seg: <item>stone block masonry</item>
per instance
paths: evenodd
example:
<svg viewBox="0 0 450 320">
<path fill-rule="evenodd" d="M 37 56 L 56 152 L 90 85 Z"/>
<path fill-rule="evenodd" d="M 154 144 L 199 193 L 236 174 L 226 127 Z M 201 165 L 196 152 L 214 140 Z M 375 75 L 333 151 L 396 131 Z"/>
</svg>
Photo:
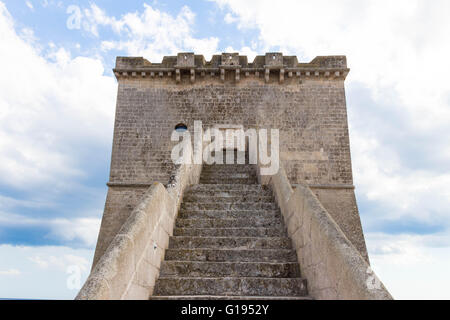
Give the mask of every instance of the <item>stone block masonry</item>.
<svg viewBox="0 0 450 320">
<path fill-rule="evenodd" d="M 239 125 L 246 130 L 250 128 L 276 128 L 280 130 L 280 158 L 290 183 L 310 186 L 320 201 L 364 258 L 368 259 L 353 188 L 344 82 L 349 71 L 345 56 L 318 57 L 307 63 L 299 63 L 297 57 L 274 53 L 258 56 L 251 62 L 244 56 L 234 53 L 215 54 L 209 62 L 203 56 L 192 53 L 181 53 L 176 56 L 165 56 L 161 63 L 152 63 L 141 57 L 118 57 L 114 71 L 118 81 L 118 92 L 110 176 L 108 193 L 93 265 L 97 263 L 151 184 L 155 181 L 167 184 L 174 167 L 170 157 L 171 150 L 175 143 L 170 141 L 170 136 L 175 126 L 181 122 L 192 129 L 195 120 L 202 120 L 204 128 L 219 125 Z"/>
</svg>

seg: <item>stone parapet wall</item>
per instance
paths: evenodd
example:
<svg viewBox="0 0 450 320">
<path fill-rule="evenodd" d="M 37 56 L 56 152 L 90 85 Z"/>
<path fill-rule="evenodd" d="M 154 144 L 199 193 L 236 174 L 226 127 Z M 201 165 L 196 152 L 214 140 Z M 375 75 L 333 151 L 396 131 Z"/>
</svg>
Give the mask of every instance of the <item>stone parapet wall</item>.
<svg viewBox="0 0 450 320">
<path fill-rule="evenodd" d="M 379 300 L 392 299 L 392 297 L 370 267 L 367 261 L 354 246 L 308 186 L 298 185 L 293 190 L 283 168 L 277 174 L 270 177 L 263 177 L 263 182 L 271 184 L 277 202 L 283 215 L 289 234 L 297 253 L 302 275 L 308 280 L 308 289 L 311 296 L 316 299 L 332 299 Z"/>
<path fill-rule="evenodd" d="M 308 185 L 311 190 L 317 198 L 346 236 L 361 254 L 366 261 L 369 262 L 369 260 L 358 209 L 355 196 L 354 187 L 346 187 L 334 186 L 332 187 Z"/>
<path fill-rule="evenodd" d="M 83 287 L 76 298 L 80 300 L 127 299 L 148 299 L 152 295 L 155 282 L 159 274 L 160 265 L 164 257 L 165 250 L 168 246 L 169 238 L 173 234 L 174 223 L 186 186 L 198 183 L 201 169 L 201 165 L 180 165 L 166 189 L 161 183 L 156 182 L 152 184 L 116 234 L 103 254 L 99 257 Z"/>
<path fill-rule="evenodd" d="M 121 186 L 109 187 L 106 199 L 104 211 L 98 238 L 103 240 L 97 242 L 95 253 L 92 266 L 93 268 L 104 253 L 115 236 L 130 216 L 135 208 L 142 200 L 151 185 L 150 183 L 149 185 L 132 187 Z"/>
</svg>

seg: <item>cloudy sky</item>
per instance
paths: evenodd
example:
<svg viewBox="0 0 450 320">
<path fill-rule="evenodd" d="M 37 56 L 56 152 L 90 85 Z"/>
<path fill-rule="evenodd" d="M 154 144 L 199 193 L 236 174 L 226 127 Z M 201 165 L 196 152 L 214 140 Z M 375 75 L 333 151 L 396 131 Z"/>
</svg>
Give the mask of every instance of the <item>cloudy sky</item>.
<svg viewBox="0 0 450 320">
<path fill-rule="evenodd" d="M 208 59 L 215 53 L 235 50 L 252 58 L 268 51 L 281 51 L 285 54 L 297 55 L 300 61 L 308 62 L 318 55 L 346 54 L 351 71 L 346 83 L 354 177 L 362 222 L 373 268 L 396 299 L 450 298 L 450 193 L 450 87 L 448 79 L 450 68 L 450 1 L 446 0 L 378 0 L 252 1 L 230 0 L 181 2 L 177 1 L 110 1 L 0 0 L 0 190 L 0 298 L 73 298 L 78 291 L 71 280 L 75 272 L 85 279 L 90 267 L 105 199 L 108 176 L 117 85 L 111 70 L 117 55 L 138 55 L 158 63 L 164 55 L 173 55 L 180 51 L 202 53 Z"/>
</svg>

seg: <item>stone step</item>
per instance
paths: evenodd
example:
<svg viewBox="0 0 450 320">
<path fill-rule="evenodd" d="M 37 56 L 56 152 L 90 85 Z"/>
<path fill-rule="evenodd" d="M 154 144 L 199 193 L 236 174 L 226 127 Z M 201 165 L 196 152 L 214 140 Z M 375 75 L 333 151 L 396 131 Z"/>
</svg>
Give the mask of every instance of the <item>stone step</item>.
<svg viewBox="0 0 450 320">
<path fill-rule="evenodd" d="M 269 203 L 273 203 L 274 199 L 271 195 L 261 195 L 253 193 L 247 195 L 237 194 L 232 196 L 228 195 L 214 194 L 216 195 L 207 195 L 196 193 L 192 193 L 184 196 L 183 202 L 210 203 L 246 203 L 250 202 Z"/>
<path fill-rule="evenodd" d="M 176 249 L 214 248 L 226 248 L 231 249 L 235 248 L 240 249 L 290 249 L 293 247 L 290 239 L 286 237 L 266 237 L 262 238 L 250 237 L 202 237 L 180 236 L 171 236 L 169 242 L 169 248 Z"/>
<path fill-rule="evenodd" d="M 256 170 L 252 169 L 250 170 L 242 168 L 229 166 L 222 169 L 203 169 L 201 175 L 216 175 L 214 174 L 223 175 L 237 175 L 256 176 Z"/>
<path fill-rule="evenodd" d="M 281 219 L 279 211 L 274 209 L 270 209 L 260 210 L 256 209 L 252 210 L 213 210 L 195 209 L 195 205 L 194 208 L 189 209 L 183 208 L 180 209 L 178 217 L 182 219 L 211 219 L 215 218 L 224 219 L 240 219 L 257 217 L 262 218 L 266 218 Z M 219 207 L 223 207 L 223 203 L 222 205 Z"/>
<path fill-rule="evenodd" d="M 212 176 L 204 176 L 200 177 L 199 183 L 214 184 L 218 183 L 231 184 L 235 183 L 256 184 L 257 182 L 257 178 L 255 177 L 233 177 L 225 175 L 222 176 L 216 175 Z"/>
<path fill-rule="evenodd" d="M 211 172 L 202 172 L 201 177 L 201 179 L 209 178 L 212 179 L 222 178 L 237 179 L 250 178 L 255 179 L 257 178 L 256 173 L 250 173 L 244 172 L 240 173 L 232 172 L 221 172 L 213 171 Z"/>
<path fill-rule="evenodd" d="M 174 228 L 174 236 L 185 236 L 208 237 L 216 236 L 219 237 L 286 237 L 286 231 L 281 227 L 276 228 Z"/>
<path fill-rule="evenodd" d="M 211 178 L 205 178 L 201 177 L 199 183 L 204 184 L 216 184 L 220 182 L 224 184 L 228 184 L 249 185 L 253 185 L 257 183 L 257 179 L 255 178 L 225 178 L 221 179 Z"/>
<path fill-rule="evenodd" d="M 300 277 L 300 271 L 298 263 L 283 263 L 261 262 L 209 262 L 187 261 L 164 261 L 161 266 L 160 273 L 161 277 L 240 277 L 256 277 L 279 278 L 291 278 Z"/>
<path fill-rule="evenodd" d="M 205 162 L 205 166 L 212 166 L 210 167 L 227 165 L 232 166 L 236 166 L 251 165 L 250 162 L 250 158 L 246 156 L 243 157 L 236 154 L 228 154 L 228 155 L 224 153 L 221 157 L 216 157 L 213 164 L 206 164 Z"/>
<path fill-rule="evenodd" d="M 270 187 L 258 185 L 255 166 L 241 165 L 213 165 L 204 167 L 200 179 L 200 184 L 190 187 L 185 193 L 174 228 L 174 235 L 170 237 L 168 248 L 165 252 L 165 258 L 161 265 L 159 278 L 156 283 L 152 299 L 192 298 L 219 299 L 251 299 L 255 297 L 299 299 L 310 299 L 307 295 L 306 280 L 301 278 L 296 253 L 287 234 L 278 206 L 275 202 Z"/>
<path fill-rule="evenodd" d="M 173 160 L 172 162 L 171 155 L 169 154 L 167 155 L 161 155 L 146 157 L 145 162 L 146 160 L 146 163 L 155 167 L 159 165 L 174 165 Z"/>
<path fill-rule="evenodd" d="M 221 262 L 230 262 L 234 261 L 243 262 L 297 262 L 297 256 L 294 250 L 290 249 L 252 249 L 250 250 L 234 249 L 172 249 L 168 248 L 165 252 L 165 260 L 168 261 L 172 260 L 183 261 L 198 261 Z"/>
<path fill-rule="evenodd" d="M 277 300 L 283 300 L 281 301 L 290 300 L 312 300 L 312 298 L 308 296 L 300 296 L 296 297 L 288 296 L 234 296 L 209 295 L 173 295 L 171 296 L 150 296 L 148 300 L 236 300 L 234 301 L 243 300 L 243 301 L 250 300 L 266 301 Z"/>
<path fill-rule="evenodd" d="M 243 203 L 219 202 L 200 203 L 198 202 L 182 202 L 180 209 L 188 211 L 209 210 L 217 210 L 238 211 L 242 211 L 247 210 L 245 211 L 258 210 L 278 210 L 278 206 L 272 202 L 247 202 Z"/>
<path fill-rule="evenodd" d="M 146 163 L 150 166 L 153 168 L 164 166 L 168 167 L 170 166 L 175 167 L 175 165 L 171 159 L 171 156 L 169 155 L 167 156 L 160 156 L 152 158 L 146 159 Z"/>
<path fill-rule="evenodd" d="M 169 162 L 159 162 L 157 161 L 148 163 L 148 166 L 146 166 L 146 170 L 150 170 L 165 169 L 171 169 L 175 168 L 175 164 L 172 163 L 169 158 Z"/>
<path fill-rule="evenodd" d="M 180 218 L 176 219 L 176 227 L 183 228 L 227 228 L 250 227 L 256 227 L 254 228 L 263 227 L 279 227 L 283 226 L 282 219 L 254 217 L 242 218 L 220 218 L 210 219 L 204 218 L 186 219 Z"/>
<path fill-rule="evenodd" d="M 249 163 L 243 164 L 229 164 L 223 163 L 225 164 L 214 164 L 210 165 L 206 164 L 203 165 L 202 170 L 229 170 L 234 169 L 250 171 L 256 171 L 256 165 L 254 164 L 247 164 Z"/>
<path fill-rule="evenodd" d="M 302 278 L 225 278 L 221 277 L 215 278 L 198 278 L 178 277 L 174 278 L 170 277 L 160 277 L 155 286 L 154 295 L 219 295 L 242 296 L 307 296 L 307 289 L 306 280 Z"/>
<path fill-rule="evenodd" d="M 202 171 L 200 178 L 211 177 L 221 177 L 242 178 L 249 178 L 249 177 L 253 178 L 257 178 L 256 172 L 248 172 L 241 170 L 236 171 L 232 170 L 223 170 L 219 171 Z"/>
<path fill-rule="evenodd" d="M 217 184 L 198 184 L 190 187 L 189 192 L 193 192 L 198 191 L 202 192 L 205 191 L 217 191 L 221 192 L 236 191 L 251 191 L 255 192 L 266 191 L 270 191 L 270 186 L 263 186 L 259 184 L 245 184 L 243 185 L 238 183 L 228 184 L 224 184 L 226 183 L 221 184 L 215 183 Z"/>
<path fill-rule="evenodd" d="M 194 189 L 190 189 L 185 191 L 184 196 L 187 197 L 207 198 L 210 197 L 232 197 L 230 198 L 237 197 L 256 197 L 254 198 L 263 197 L 273 197 L 272 191 L 270 189 L 250 190 L 223 190 L 225 191 L 217 190 L 211 190 L 205 188 L 204 190 Z M 208 185 L 211 186 L 213 185 Z"/>
</svg>

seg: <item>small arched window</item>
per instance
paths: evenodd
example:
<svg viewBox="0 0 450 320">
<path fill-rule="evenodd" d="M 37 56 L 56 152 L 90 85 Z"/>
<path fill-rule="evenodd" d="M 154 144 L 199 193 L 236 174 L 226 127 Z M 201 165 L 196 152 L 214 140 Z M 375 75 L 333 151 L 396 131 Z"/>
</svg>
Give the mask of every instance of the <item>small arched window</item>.
<svg viewBox="0 0 450 320">
<path fill-rule="evenodd" d="M 175 126 L 175 130 L 178 132 L 184 132 L 188 130 L 186 129 L 188 129 L 186 125 L 182 123 L 180 123 Z"/>
</svg>

